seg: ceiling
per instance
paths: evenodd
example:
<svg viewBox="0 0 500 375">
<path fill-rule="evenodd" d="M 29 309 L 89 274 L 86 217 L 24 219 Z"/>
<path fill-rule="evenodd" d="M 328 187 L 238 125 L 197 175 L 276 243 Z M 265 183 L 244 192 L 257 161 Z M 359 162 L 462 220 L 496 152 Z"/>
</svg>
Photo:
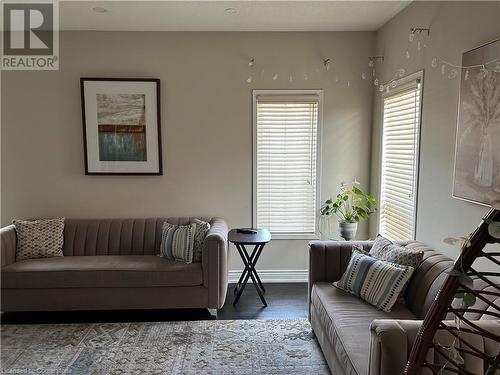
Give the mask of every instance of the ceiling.
<svg viewBox="0 0 500 375">
<path fill-rule="evenodd" d="M 197 1 L 186 0 L 182 1 L 60 1 L 60 29 L 65 30 L 145 31 L 371 31 L 377 29 L 407 6 L 412 1 L 383 1 L 379 0 L 367 1 L 263 1 L 256 0 L 242 1 Z"/>
</svg>

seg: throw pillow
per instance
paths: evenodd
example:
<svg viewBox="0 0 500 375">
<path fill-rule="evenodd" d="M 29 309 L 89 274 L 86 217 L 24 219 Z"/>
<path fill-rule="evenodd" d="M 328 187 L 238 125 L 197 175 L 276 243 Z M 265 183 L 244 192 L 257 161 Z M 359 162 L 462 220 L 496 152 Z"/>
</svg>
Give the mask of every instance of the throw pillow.
<svg viewBox="0 0 500 375">
<path fill-rule="evenodd" d="M 211 227 L 209 223 L 195 218 L 192 222 L 196 225 L 194 237 L 194 247 L 193 252 L 194 250 L 193 261 L 196 262 L 201 262 L 204 243 L 205 238 L 208 232 Z"/>
<path fill-rule="evenodd" d="M 394 264 L 363 254 L 356 250 L 354 250 L 347 268 L 340 280 L 334 283 L 335 286 L 360 298 L 381 310 L 389 312 L 397 300 L 399 294 L 410 278 L 414 269 L 411 267 L 405 267 Z"/>
<path fill-rule="evenodd" d="M 424 253 L 423 251 L 413 250 L 404 246 L 397 245 L 380 235 L 378 235 L 369 253 L 373 257 L 389 262 L 405 266 L 410 266 L 414 268 L 418 267 L 422 261 Z"/>
<path fill-rule="evenodd" d="M 382 260 L 404 266 L 409 266 L 415 269 L 419 266 L 422 261 L 424 255 L 424 251 L 413 250 L 403 246 L 397 245 L 380 235 L 378 235 L 370 251 L 369 255 Z M 401 302 L 405 302 L 403 297 L 406 290 L 406 285 L 401 292 L 400 295 Z"/>
<path fill-rule="evenodd" d="M 180 226 L 168 223 L 164 223 L 162 229 L 162 238 L 160 248 L 160 255 L 164 258 L 188 263 L 192 263 L 193 259 L 194 237 L 196 224 L 192 224 L 183 226 Z"/>
<path fill-rule="evenodd" d="M 39 258 L 46 258 L 50 257 L 63 256 L 64 230 L 64 218 L 57 218 L 53 219 L 25 220 L 13 220 L 17 237 L 16 252 L 16 261 Z"/>
</svg>

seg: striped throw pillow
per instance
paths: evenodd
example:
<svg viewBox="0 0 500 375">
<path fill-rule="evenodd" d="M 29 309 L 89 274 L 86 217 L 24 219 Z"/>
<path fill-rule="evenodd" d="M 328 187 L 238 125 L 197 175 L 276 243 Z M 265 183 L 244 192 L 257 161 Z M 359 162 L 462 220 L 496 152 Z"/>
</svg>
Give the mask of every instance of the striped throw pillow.
<svg viewBox="0 0 500 375">
<path fill-rule="evenodd" d="M 192 263 L 193 259 L 194 237 L 196 224 L 192 224 L 183 226 L 179 226 L 168 223 L 164 223 L 162 229 L 162 239 L 160 247 L 160 255 L 164 258 L 188 263 Z"/>
<path fill-rule="evenodd" d="M 406 267 L 380 260 L 364 254 L 356 250 L 354 250 L 347 268 L 340 280 L 334 283 L 335 286 L 360 298 L 381 310 L 389 312 L 397 300 L 400 292 L 409 280 L 414 270 L 412 267 L 406 266 Z"/>
</svg>

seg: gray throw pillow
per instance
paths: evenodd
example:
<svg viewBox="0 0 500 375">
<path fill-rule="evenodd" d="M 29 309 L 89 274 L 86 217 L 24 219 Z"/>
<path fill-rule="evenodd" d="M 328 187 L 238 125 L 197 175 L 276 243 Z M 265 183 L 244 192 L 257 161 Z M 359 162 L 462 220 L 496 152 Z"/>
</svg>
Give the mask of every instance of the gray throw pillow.
<svg viewBox="0 0 500 375">
<path fill-rule="evenodd" d="M 408 266 L 416 269 L 421 263 L 423 258 L 424 252 L 410 249 L 404 246 L 397 245 L 379 234 L 375 240 L 371 250 L 370 249 L 369 255 L 378 259 L 403 266 Z M 406 290 L 406 285 L 401 292 L 399 301 L 404 303 L 403 297 Z"/>
<path fill-rule="evenodd" d="M 201 262 L 202 258 L 202 255 L 204 247 L 204 241 L 207 234 L 211 227 L 208 222 L 197 219 L 193 219 L 191 223 L 196 225 L 194 237 L 194 250 L 193 262 Z"/>
<path fill-rule="evenodd" d="M 64 230 L 64 218 L 56 218 L 52 219 L 24 220 L 13 220 L 13 224 L 15 228 L 17 238 L 16 251 L 16 261 L 30 259 L 54 257 L 59 256 L 63 256 Z"/>
</svg>

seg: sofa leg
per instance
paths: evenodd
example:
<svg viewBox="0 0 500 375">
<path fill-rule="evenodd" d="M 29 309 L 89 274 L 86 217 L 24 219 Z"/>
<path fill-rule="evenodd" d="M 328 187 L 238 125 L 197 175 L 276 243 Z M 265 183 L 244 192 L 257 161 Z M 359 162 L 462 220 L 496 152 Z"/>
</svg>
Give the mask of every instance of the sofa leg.
<svg viewBox="0 0 500 375">
<path fill-rule="evenodd" d="M 216 309 L 214 309 L 208 308 L 208 310 L 210 314 L 214 320 L 217 320 L 217 314 L 218 310 Z"/>
</svg>

